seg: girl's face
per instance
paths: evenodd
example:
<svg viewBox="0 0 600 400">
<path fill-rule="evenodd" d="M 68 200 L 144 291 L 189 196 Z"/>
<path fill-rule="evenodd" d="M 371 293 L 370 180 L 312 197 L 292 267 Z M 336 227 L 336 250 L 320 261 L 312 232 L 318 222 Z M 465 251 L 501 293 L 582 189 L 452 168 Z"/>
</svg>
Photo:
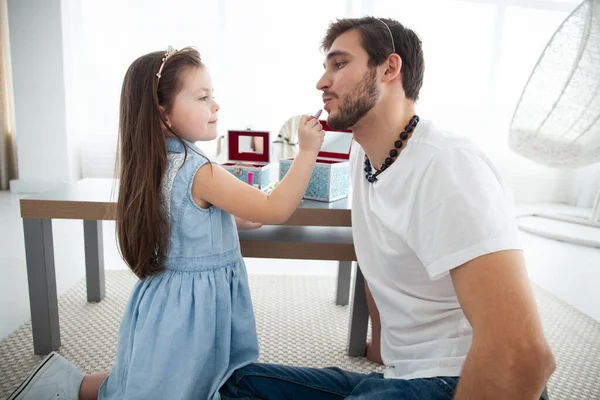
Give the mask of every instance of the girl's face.
<svg viewBox="0 0 600 400">
<path fill-rule="evenodd" d="M 193 142 L 214 140 L 217 136 L 217 128 L 218 112 L 220 108 L 219 104 L 214 100 L 213 93 L 212 82 L 209 74 L 205 67 L 199 67 L 195 68 L 191 68 L 183 72 L 182 77 L 182 90 L 176 95 L 170 112 L 165 115 L 167 121 L 170 125 L 171 129 L 184 139 Z"/>
</svg>

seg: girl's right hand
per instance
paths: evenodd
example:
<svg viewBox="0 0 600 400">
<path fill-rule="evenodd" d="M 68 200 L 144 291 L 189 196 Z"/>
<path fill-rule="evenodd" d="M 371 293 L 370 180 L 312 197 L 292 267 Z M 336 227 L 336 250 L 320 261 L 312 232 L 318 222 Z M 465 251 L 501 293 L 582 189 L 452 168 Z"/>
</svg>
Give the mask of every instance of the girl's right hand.
<svg viewBox="0 0 600 400">
<path fill-rule="evenodd" d="M 232 214 L 242 219 L 268 225 L 283 224 L 293 213 L 301 202 L 312 175 L 316 160 L 324 140 L 324 130 L 316 116 L 301 116 L 299 124 L 298 133 L 299 151 L 286 174 L 272 192 L 268 195 L 240 180 L 228 171 L 219 166 L 206 163 L 196 173 L 192 187 L 192 195 L 196 204 L 211 204 Z"/>
<path fill-rule="evenodd" d="M 316 155 L 320 150 L 323 143 L 325 134 L 322 126 L 318 119 L 313 116 L 309 116 L 303 115 L 299 121 L 298 134 L 299 151 L 304 152 L 312 153 Z"/>
</svg>

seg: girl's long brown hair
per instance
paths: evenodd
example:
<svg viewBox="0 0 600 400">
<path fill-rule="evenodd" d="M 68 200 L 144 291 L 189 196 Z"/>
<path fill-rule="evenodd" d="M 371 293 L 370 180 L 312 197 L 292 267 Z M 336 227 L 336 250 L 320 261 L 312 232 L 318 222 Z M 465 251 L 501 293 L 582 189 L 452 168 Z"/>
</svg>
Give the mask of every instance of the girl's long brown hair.
<svg viewBox="0 0 600 400">
<path fill-rule="evenodd" d="M 134 61 L 126 72 L 122 88 L 120 104 L 119 139 L 119 146 L 117 154 L 119 185 L 116 228 L 119 247 L 122 258 L 141 280 L 163 269 L 161 259 L 168 249 L 169 229 L 167 218 L 160 210 L 160 189 L 165 172 L 167 160 L 165 129 L 177 136 L 168 126 L 159 106 L 167 113 L 171 110 L 175 97 L 182 88 L 184 72 L 193 67 L 204 67 L 199 54 L 194 48 L 185 48 L 168 57 L 162 70 L 160 80 L 156 75 L 160 68 L 165 52 L 154 52 L 143 56 Z"/>
</svg>

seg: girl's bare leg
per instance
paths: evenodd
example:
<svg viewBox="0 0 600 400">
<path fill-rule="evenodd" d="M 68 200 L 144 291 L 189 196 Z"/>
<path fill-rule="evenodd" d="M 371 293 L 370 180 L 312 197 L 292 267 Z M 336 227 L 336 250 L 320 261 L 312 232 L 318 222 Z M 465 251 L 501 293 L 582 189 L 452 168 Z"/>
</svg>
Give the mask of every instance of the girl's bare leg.
<svg viewBox="0 0 600 400">
<path fill-rule="evenodd" d="M 104 372 L 93 374 L 89 374 L 85 376 L 81 384 L 79 394 L 79 400 L 97 400 L 98 396 L 99 389 L 103 382 L 109 374 L 109 371 L 104 371 Z"/>
</svg>

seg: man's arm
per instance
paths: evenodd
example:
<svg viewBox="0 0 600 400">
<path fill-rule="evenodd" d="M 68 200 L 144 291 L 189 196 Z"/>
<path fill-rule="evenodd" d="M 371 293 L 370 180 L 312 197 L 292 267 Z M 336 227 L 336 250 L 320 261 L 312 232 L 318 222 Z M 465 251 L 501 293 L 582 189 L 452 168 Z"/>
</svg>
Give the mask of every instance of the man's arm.
<svg viewBox="0 0 600 400">
<path fill-rule="evenodd" d="M 539 399 L 547 381 L 555 369 L 555 360 L 543 334 L 535 300 L 527 275 L 522 251 L 510 250 L 488 254 L 472 260 L 450 271 L 453 282 L 460 304 L 473 329 L 473 341 L 461 375 L 455 396 L 455 400 L 476 399 Z"/>
<path fill-rule="evenodd" d="M 381 324 L 379 312 L 368 285 L 366 279 L 364 282 L 368 308 L 368 312 L 371 319 L 371 341 L 367 343 L 367 349 L 366 356 L 368 360 L 376 363 L 383 364 L 383 361 L 381 355 Z"/>
</svg>

